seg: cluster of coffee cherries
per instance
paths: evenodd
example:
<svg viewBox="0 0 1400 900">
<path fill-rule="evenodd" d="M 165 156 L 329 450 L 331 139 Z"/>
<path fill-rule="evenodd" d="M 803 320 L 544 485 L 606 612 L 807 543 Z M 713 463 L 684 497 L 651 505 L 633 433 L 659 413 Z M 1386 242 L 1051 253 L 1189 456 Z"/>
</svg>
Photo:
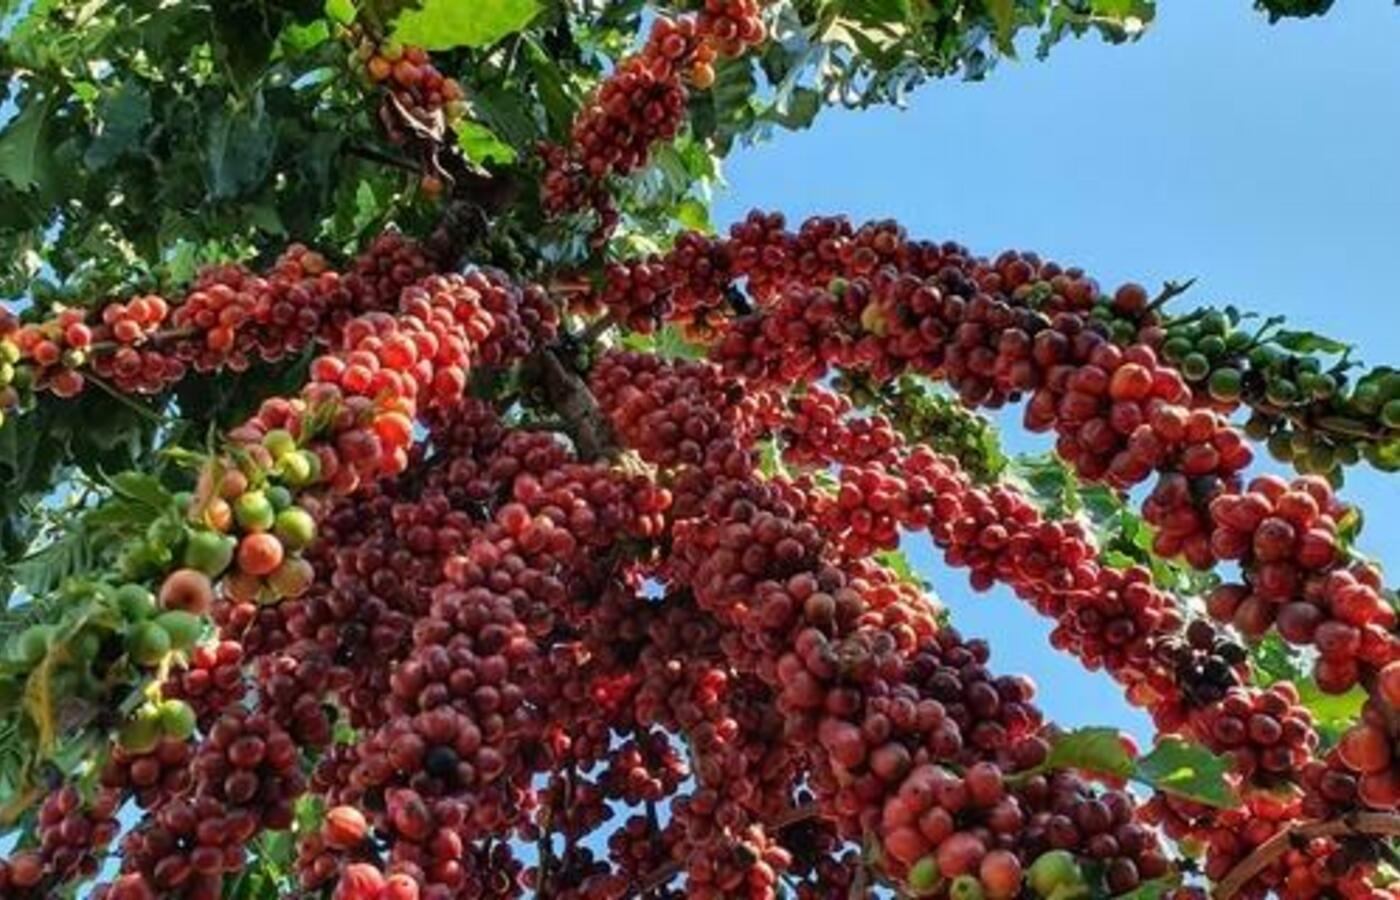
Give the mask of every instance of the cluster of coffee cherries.
<svg viewBox="0 0 1400 900">
<path fill-rule="evenodd" d="M 806 745 L 815 769 L 807 777 L 818 802 L 849 837 L 876 829 L 890 874 L 918 890 L 935 890 L 953 881 L 997 897 L 1020 892 L 1024 869 L 1034 866 L 1042 855 L 1093 838 L 1098 852 L 1111 861 L 1123 891 L 1166 870 L 1166 856 L 1135 831 L 1126 850 L 1112 833 L 1096 838 L 1097 831 L 1130 824 L 1133 802 L 1123 793 L 1112 802 L 1120 819 L 1082 814 L 1091 829 L 1082 838 L 1060 828 L 1052 845 L 1041 830 L 1024 829 L 1032 814 L 1007 786 L 1003 773 L 1030 769 L 1044 760 L 1048 746 L 1027 679 L 994 678 L 986 672 L 987 646 L 935 625 L 898 590 L 882 591 L 862 577 L 848 582 L 841 570 L 820 564 L 822 536 L 836 534 L 799 521 L 811 499 L 723 472 L 745 470 L 731 461 L 740 425 L 737 414 L 714 417 L 702 428 L 637 428 L 672 408 L 671 395 L 723 410 L 723 380 L 702 364 L 663 365 L 670 373 L 642 375 L 657 366 L 620 355 L 601 360 L 598 395 L 622 434 L 641 434 L 643 456 L 721 475 L 686 521 L 677 521 L 674 566 L 692 586 L 699 604 L 722 623 L 734 622 L 754 635 L 745 642 L 757 647 L 786 648 L 772 665 L 733 647 L 727 653 L 742 667 L 750 667 L 778 689 L 785 733 Z M 699 454 L 674 452 L 681 442 L 706 439 Z M 1072 858 L 1061 878 L 1083 878 Z M 618 373 L 627 366 L 640 370 L 630 382 Z M 1086 788 L 1077 801 L 1099 803 Z M 942 763 L 960 766 L 960 776 Z"/>
<path fill-rule="evenodd" d="M 88 801 L 76 787 L 67 785 L 51 793 L 41 805 L 37 817 L 38 844 L 36 848 L 18 853 L 8 860 L 0 860 L 0 893 L 18 900 L 51 896 L 50 890 L 74 879 L 90 877 L 96 874 L 102 861 L 102 855 L 117 836 L 120 828 L 116 816 L 121 796 L 115 791 L 100 787 Z"/>
<path fill-rule="evenodd" d="M 267 624 L 280 635 L 296 620 L 282 614 L 309 591 L 316 573 L 300 554 L 315 538 L 313 487 L 344 495 L 407 467 L 413 420 L 420 406 L 453 402 L 466 380 L 462 373 L 480 347 L 505 355 L 528 345 L 527 323 L 544 325 L 538 313 L 517 289 L 498 299 L 495 318 L 474 284 L 488 277 L 480 274 L 425 281 L 417 290 L 402 291 L 397 316 L 375 310 L 338 324 L 336 350 L 313 363 L 312 382 L 296 400 L 269 399 L 254 418 L 228 435 L 237 453 L 209 462 L 188 507 L 192 530 L 177 568 L 160 582 L 159 603 L 167 609 L 206 615 L 214 604 L 268 604 L 282 622 Z M 139 747 L 116 749 L 109 767 L 109 786 L 142 790 L 152 812 L 124 840 L 124 874 L 105 889 L 108 896 L 204 896 L 217 891 L 223 875 L 242 867 L 244 845 L 260 828 L 283 829 L 291 823 L 292 801 L 308 787 L 300 768 L 298 743 L 323 747 L 331 737 L 325 719 L 309 724 L 294 696 L 303 686 L 308 694 L 324 694 L 334 680 L 314 641 L 232 641 L 228 638 L 176 678 L 175 694 L 194 693 L 206 704 L 204 737 L 195 745 L 154 734 Z M 218 699 L 196 685 L 213 679 L 240 654 L 257 665 L 260 704 L 295 729 L 296 738 L 266 714 L 227 706 L 215 716 Z M 163 706 L 180 707 L 179 725 L 186 739 L 196 726 L 196 712 L 177 698 L 160 703 L 152 720 L 164 727 Z M 236 692 L 231 685 L 219 688 L 230 702 Z"/>
<path fill-rule="evenodd" d="M 1250 528 L 1221 529 L 1214 510 L 1254 510 L 1239 479 L 1253 457 L 1242 433 L 1208 405 L 1200 407 L 1184 376 L 1152 349 L 1162 338 L 1143 289 L 1128 284 L 1107 298 L 1084 273 L 1017 252 L 985 260 L 957 245 L 912 241 L 892 222 L 874 222 L 856 229 L 842 219 L 816 218 L 790 233 L 780 216 L 755 212 L 733 227 L 727 240 L 711 242 L 706 258 L 717 261 L 709 308 L 723 309 L 725 291 L 743 284 L 759 308 L 731 318 L 710 347 L 711 358 L 751 389 L 819 380 L 834 368 L 884 381 L 909 372 L 946 380 L 968 407 L 995 407 L 1025 397 L 1027 427 L 1056 432 L 1056 450 L 1084 478 L 1125 490 L 1158 475 L 1142 509 L 1156 530 L 1154 550 L 1164 557 L 1182 556 L 1198 569 L 1214 566 L 1221 552 L 1242 554 L 1241 538 Z M 1338 533 L 1341 515 L 1329 491 L 1296 538 L 1300 559 L 1269 561 L 1262 574 L 1297 605 L 1286 617 L 1291 635 L 1309 634 L 1331 614 L 1327 578 L 1351 617 L 1323 629 L 1328 648 L 1319 664 L 1320 679 L 1330 691 L 1344 691 L 1367 671 L 1387 663 L 1400 646 L 1388 633 L 1383 603 L 1362 601 L 1374 576 L 1350 564 Z M 685 269 L 668 256 L 647 261 L 646 297 L 654 298 L 652 313 L 663 320 Z M 1258 585 L 1248 584 L 1253 601 L 1234 589 L 1221 597 L 1234 596 L 1249 634 L 1259 634 L 1275 622 L 1275 605 L 1259 597 Z M 1120 346 L 1100 310 L 1138 322 L 1145 337 Z M 630 318 L 642 314 L 638 303 L 624 303 Z M 615 278 L 600 294 L 605 300 L 620 284 Z M 1267 555 L 1286 542 L 1265 539 Z"/>
<path fill-rule="evenodd" d="M 1390 663 L 1377 675 L 1376 696 L 1369 698 L 1363 710 L 1361 721 L 1345 733 L 1337 749 L 1337 760 L 1354 775 L 1357 797 L 1365 806 L 1380 810 L 1392 810 L 1400 805 L 1400 752 L 1397 752 L 1395 710 L 1400 709 L 1400 663 Z M 1318 785 L 1326 798 L 1335 801 L 1345 799 L 1345 787 L 1333 776 L 1331 788 L 1324 782 Z M 1320 777 L 1325 780 L 1329 774 L 1324 772 Z"/>
<path fill-rule="evenodd" d="M 396 233 L 381 234 L 344 274 L 330 269 L 325 257 L 299 244 L 291 245 L 262 276 L 241 266 L 225 265 L 204 269 L 184 296 L 170 300 L 151 293 L 105 304 L 94 310 L 67 308 L 42 321 L 23 324 L 11 317 L 0 323 L 0 376 L 8 376 L 0 388 L 22 383 L 26 390 L 47 391 L 64 398 L 78 395 L 86 385 L 85 372 L 110 381 L 113 387 L 127 393 L 158 394 L 180 381 L 191 371 L 244 370 L 256 360 L 274 362 L 301 352 L 313 342 L 336 343 L 341 326 L 359 312 L 394 309 L 400 289 L 426 276 L 433 268 L 422 250 Z"/>
<path fill-rule="evenodd" d="M 708 0 L 699 14 L 657 18 L 641 51 L 622 60 L 604 79 L 573 123 L 568 147 L 545 145 L 540 148 L 545 167 L 541 186 L 546 210 L 555 216 L 592 208 L 599 218 L 594 241 L 604 241 L 618 223 L 617 213 L 603 182 L 608 175 L 626 175 L 648 164 L 652 147 L 675 136 L 683 125 L 687 102 L 686 79 L 697 89 L 706 90 L 716 81 L 715 62 L 719 56 L 737 56 L 767 39 L 759 7 L 755 0 Z"/>
<path fill-rule="evenodd" d="M 448 127 L 463 118 L 467 110 L 464 90 L 456 79 L 445 76 L 433 63 L 426 50 L 420 47 L 402 45 L 394 41 L 377 42 L 361 35 L 350 57 L 352 68 L 361 73 L 373 84 L 384 86 L 403 113 L 429 124 L 439 115 Z M 397 143 L 404 139 L 399 134 Z M 390 131 L 391 140 L 396 132 Z"/>
<path fill-rule="evenodd" d="M 1377 571 L 1367 566 L 1347 566 L 1338 528 L 1349 512 L 1321 476 L 1304 476 L 1289 482 L 1271 475 L 1254 479 L 1243 493 L 1222 495 L 1211 503 L 1213 553 L 1221 559 L 1240 561 L 1244 582 L 1224 584 L 1211 595 L 1208 609 L 1217 620 L 1230 622 L 1243 634 L 1256 638 L 1273 627 L 1289 643 L 1315 647 L 1319 656 L 1313 670 L 1321 687 L 1340 694 L 1357 682 L 1363 670 L 1384 667 L 1394 656 L 1391 633 L 1396 623 L 1395 611 L 1383 600 Z"/>
</svg>

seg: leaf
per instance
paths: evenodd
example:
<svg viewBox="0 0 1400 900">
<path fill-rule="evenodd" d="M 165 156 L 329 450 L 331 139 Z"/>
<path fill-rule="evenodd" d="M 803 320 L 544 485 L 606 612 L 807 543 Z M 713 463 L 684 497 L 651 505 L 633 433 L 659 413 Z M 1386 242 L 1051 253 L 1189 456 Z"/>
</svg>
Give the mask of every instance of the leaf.
<svg viewBox="0 0 1400 900">
<path fill-rule="evenodd" d="M 243 109 L 224 108 L 217 111 L 209 128 L 207 143 L 207 177 L 211 196 L 215 199 L 227 199 L 240 196 L 261 185 L 269 172 L 273 154 L 275 135 L 263 104 L 262 95 L 258 94 L 250 105 Z"/>
<path fill-rule="evenodd" d="M 463 120 L 456 127 L 458 145 L 472 162 L 479 164 L 497 163 L 507 165 L 516 161 L 517 155 L 513 147 L 503 141 L 488 127 L 478 122 Z"/>
<path fill-rule="evenodd" d="M 557 140 L 566 139 L 579 103 L 576 98 L 570 95 L 560 68 L 553 59 L 533 38 L 527 37 L 524 46 L 524 52 L 535 76 L 537 91 L 545 112 L 551 135 Z"/>
<path fill-rule="evenodd" d="M 1297 684 L 1301 704 L 1312 713 L 1316 727 L 1324 737 L 1333 742 L 1340 739 L 1341 734 L 1360 719 L 1367 696 L 1361 688 L 1356 685 L 1341 695 L 1324 693 L 1313 678 L 1308 678 Z"/>
<path fill-rule="evenodd" d="M 1014 46 L 1012 42 L 1016 28 L 1016 0 L 987 0 L 988 6 L 995 28 L 995 34 L 997 46 L 1004 54 L 1014 55 Z"/>
<path fill-rule="evenodd" d="M 1089 773 L 1127 779 L 1134 771 L 1133 760 L 1116 729 L 1104 727 L 1087 727 L 1061 735 L 1052 744 L 1049 754 L 1040 769 L 1047 770 L 1074 768 Z"/>
<path fill-rule="evenodd" d="M 1313 678 L 1306 674 L 1303 659 L 1276 634 L 1271 633 L 1252 645 L 1250 661 L 1257 683 L 1265 687 L 1281 681 L 1291 682 L 1297 688 L 1301 705 L 1311 713 L 1318 731 L 1329 743 L 1338 740 L 1343 732 L 1359 719 L 1366 697 L 1365 692 L 1356 686 L 1341 695 L 1324 693 Z"/>
<path fill-rule="evenodd" d="M 144 504 L 158 511 L 167 511 L 175 508 L 174 496 L 162 486 L 157 478 L 147 473 L 129 471 L 120 473 L 109 479 L 111 485 L 116 492 L 121 495 Z"/>
<path fill-rule="evenodd" d="M 679 202 L 675 208 L 674 217 L 677 222 L 687 229 L 705 234 L 714 234 L 714 228 L 710 218 L 710 211 L 708 206 L 702 202 L 693 198 L 686 198 Z"/>
<path fill-rule="evenodd" d="M 763 477 L 770 480 L 777 477 L 787 477 L 789 473 L 782 458 L 782 447 L 780 441 L 775 437 L 771 437 L 759 443 L 759 470 Z"/>
<path fill-rule="evenodd" d="M 1284 330 L 1278 332 L 1272 337 L 1272 341 L 1282 348 L 1299 353 L 1311 353 L 1318 352 L 1330 354 L 1339 354 L 1353 348 L 1347 344 L 1312 332 Z"/>
<path fill-rule="evenodd" d="M 1218 808 L 1236 808 L 1240 801 L 1226 779 L 1230 766 L 1227 760 L 1212 753 L 1204 746 L 1172 737 L 1166 737 L 1159 741 L 1153 751 L 1137 760 L 1134 774 L 1135 778 L 1164 792 Z"/>
<path fill-rule="evenodd" d="M 822 98 L 820 93 L 810 88 L 796 87 L 775 109 L 770 118 L 788 130 L 802 130 L 810 127 L 822 107 Z"/>
<path fill-rule="evenodd" d="M 908 22 L 913 14 L 912 0 L 842 0 L 838 7 L 840 13 L 851 18 L 870 24 L 894 24 Z"/>
<path fill-rule="evenodd" d="M 326 0 L 325 11 L 327 17 L 342 25 L 348 26 L 353 24 L 358 14 L 354 2 L 350 0 Z"/>
<path fill-rule="evenodd" d="M 283 47 L 295 54 L 305 53 L 327 42 L 331 37 L 330 27 L 325 20 L 318 20 L 304 25 L 292 24 L 286 27 L 280 36 L 280 42 Z"/>
<path fill-rule="evenodd" d="M 1181 886 L 1182 878 L 1178 873 L 1174 875 L 1141 883 L 1137 888 L 1124 894 L 1116 895 L 1115 900 L 1160 900 L 1170 895 Z"/>
<path fill-rule="evenodd" d="M 97 171 L 105 168 L 127 153 L 139 146 L 141 139 L 152 119 L 152 106 L 150 94 L 142 85 L 134 81 L 126 81 L 115 90 L 107 93 L 99 104 L 97 112 L 97 133 L 84 154 L 84 164 L 88 169 Z"/>
<path fill-rule="evenodd" d="M 30 96 L 19 113 L 0 133 L 0 175 L 20 191 L 27 191 L 36 186 L 42 187 L 50 181 L 50 148 L 46 145 L 45 138 L 50 114 L 58 104 L 58 94 L 54 93 L 41 100 L 35 96 Z"/>
<path fill-rule="evenodd" d="M 393 37 L 404 44 L 418 46 L 431 51 L 452 49 L 458 47 L 488 47 L 507 35 L 523 30 L 540 10 L 537 0 L 475 0 L 467 4 L 458 0 L 425 0 L 420 7 L 402 12 L 395 22 Z"/>
<path fill-rule="evenodd" d="M 538 123 L 525 109 L 517 92 L 498 86 L 482 86 L 473 96 L 473 107 L 477 114 L 493 132 L 515 147 L 530 147 L 542 136 Z"/>
<path fill-rule="evenodd" d="M 80 522 L 51 543 L 9 567 L 8 575 L 15 583 L 34 596 L 43 595 L 55 589 L 65 580 L 87 569 L 93 557 L 91 538 L 84 523 Z"/>
<path fill-rule="evenodd" d="M 930 586 L 928 582 L 919 575 L 903 551 L 897 549 L 879 552 L 874 555 L 875 562 L 889 569 L 897 576 L 899 580 L 923 590 L 928 590 Z"/>
</svg>

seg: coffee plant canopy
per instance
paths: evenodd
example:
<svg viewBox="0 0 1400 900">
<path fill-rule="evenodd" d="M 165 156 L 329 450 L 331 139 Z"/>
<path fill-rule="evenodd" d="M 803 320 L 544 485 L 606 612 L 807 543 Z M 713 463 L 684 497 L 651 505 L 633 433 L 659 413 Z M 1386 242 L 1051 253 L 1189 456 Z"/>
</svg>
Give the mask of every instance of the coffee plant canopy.
<svg viewBox="0 0 1400 900">
<path fill-rule="evenodd" d="M 1081 269 L 1015 250 L 989 255 L 908 233 L 898 224 L 755 211 L 721 234 L 709 216 L 724 157 L 839 108 L 897 104 L 929 78 L 981 79 L 1070 38 L 1132 43 L 1158 15 L 1152 0 L 424 0 L 0 1 L 0 777 L 0 898 L 381 900 L 923 897 L 980 900 L 1400 897 L 1400 606 L 1363 544 L 1349 469 L 1400 470 L 1400 369 L 1362 364 L 1357 349 L 1255 310 L 1198 303 L 1189 283 L 1103 285 Z M 999 670 L 986 640 L 962 633 L 900 548 L 922 533 L 977 592 L 1001 586 L 1052 623 L 1051 644 L 1115 683 L 1157 730 L 1149 748 L 1110 728 L 1062 729 L 1042 715 L 1032 679 Z M 984 413 L 1009 407 L 1054 446 L 1045 456 L 1010 456 Z M 1327 13 L 1328 0 L 1259 0 L 1260 23 Z"/>
</svg>

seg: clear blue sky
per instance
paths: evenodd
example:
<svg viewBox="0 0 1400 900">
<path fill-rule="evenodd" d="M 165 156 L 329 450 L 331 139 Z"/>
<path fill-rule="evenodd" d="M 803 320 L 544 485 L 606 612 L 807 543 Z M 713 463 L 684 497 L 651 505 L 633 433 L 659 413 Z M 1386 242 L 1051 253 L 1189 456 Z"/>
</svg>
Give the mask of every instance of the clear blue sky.
<svg viewBox="0 0 1400 900">
<path fill-rule="evenodd" d="M 958 240 L 983 253 L 1021 247 L 1087 268 L 1107 286 L 1134 279 L 1152 287 L 1169 278 L 1200 278 L 1182 303 L 1231 302 L 1354 342 L 1368 362 L 1400 364 L 1400 296 L 1394 275 L 1400 260 L 1400 114 L 1400 10 L 1383 0 L 1344 1 L 1323 19 L 1270 26 L 1242 0 L 1162 4 L 1159 21 L 1138 44 L 1115 47 L 1088 40 L 1063 44 L 1045 61 L 1003 65 L 984 82 L 927 84 L 913 95 L 909 109 L 823 114 L 810 132 L 780 133 L 767 145 L 736 151 L 726 169 L 731 188 L 719 199 L 717 220 L 724 226 L 753 207 L 784 210 L 793 220 L 812 214 L 843 212 L 856 219 L 893 217 L 919 237 Z M 1057 688 L 1040 696 L 1046 712 L 1064 724 L 1114 724 L 1145 735 L 1143 718 L 1128 711 L 1115 686 L 1047 648 L 1047 627 L 1004 592 L 975 598 L 962 578 L 920 551 L 916 557 L 966 632 L 991 637 L 997 668 L 1027 672 Z M 1350 477 L 1346 495 L 1364 500 L 1370 522 L 1361 547 L 1400 573 L 1400 475 Z M 1042 440 L 1012 434 L 1013 448 L 1044 449 Z"/>
</svg>

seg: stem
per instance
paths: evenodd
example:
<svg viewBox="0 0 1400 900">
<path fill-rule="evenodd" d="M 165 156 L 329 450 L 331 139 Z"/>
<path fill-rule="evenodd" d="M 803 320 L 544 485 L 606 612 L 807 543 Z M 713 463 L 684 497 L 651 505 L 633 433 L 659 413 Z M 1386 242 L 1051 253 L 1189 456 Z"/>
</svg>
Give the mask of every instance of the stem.
<svg viewBox="0 0 1400 900">
<path fill-rule="evenodd" d="M 143 341 L 141 345 L 157 344 L 188 339 L 199 335 L 202 331 L 197 328 L 184 328 L 153 332 Z M 129 346 L 116 341 L 102 341 L 91 343 L 87 349 L 90 354 L 105 353 Z"/>
<path fill-rule="evenodd" d="M 1189 290 L 1195 283 L 1197 279 L 1194 277 L 1184 282 L 1167 281 L 1159 294 L 1147 307 L 1147 312 L 1154 312 L 1162 308 L 1173 299 Z"/>
<path fill-rule="evenodd" d="M 563 364 L 553 349 L 546 348 L 536 352 L 526 364 L 527 371 L 537 378 L 552 409 L 558 413 L 565 422 L 581 459 L 587 461 L 616 455 L 618 448 L 606 418 L 583 380 Z"/>
<path fill-rule="evenodd" d="M 163 427 L 173 424 L 171 420 L 148 407 L 133 400 L 109 384 L 102 378 L 90 372 L 84 372 L 83 376 L 86 381 L 96 386 L 120 403 L 154 424 Z"/>
<path fill-rule="evenodd" d="M 1335 820 L 1298 823 L 1276 834 L 1237 865 L 1216 887 L 1213 893 L 1214 900 L 1228 900 L 1236 894 L 1250 881 L 1286 853 L 1297 840 L 1306 840 L 1317 837 L 1332 837 L 1362 835 L 1393 837 L 1400 836 L 1400 815 L 1381 813 L 1352 813 Z"/>
<path fill-rule="evenodd" d="M 346 146 L 346 152 L 353 156 L 366 160 L 417 174 L 421 173 L 421 167 L 409 161 L 402 158 L 371 147 L 353 143 Z"/>
<path fill-rule="evenodd" d="M 593 289 L 592 285 L 585 279 L 573 281 L 555 281 L 547 285 L 547 291 L 552 294 L 574 295 L 591 293 Z"/>
</svg>

